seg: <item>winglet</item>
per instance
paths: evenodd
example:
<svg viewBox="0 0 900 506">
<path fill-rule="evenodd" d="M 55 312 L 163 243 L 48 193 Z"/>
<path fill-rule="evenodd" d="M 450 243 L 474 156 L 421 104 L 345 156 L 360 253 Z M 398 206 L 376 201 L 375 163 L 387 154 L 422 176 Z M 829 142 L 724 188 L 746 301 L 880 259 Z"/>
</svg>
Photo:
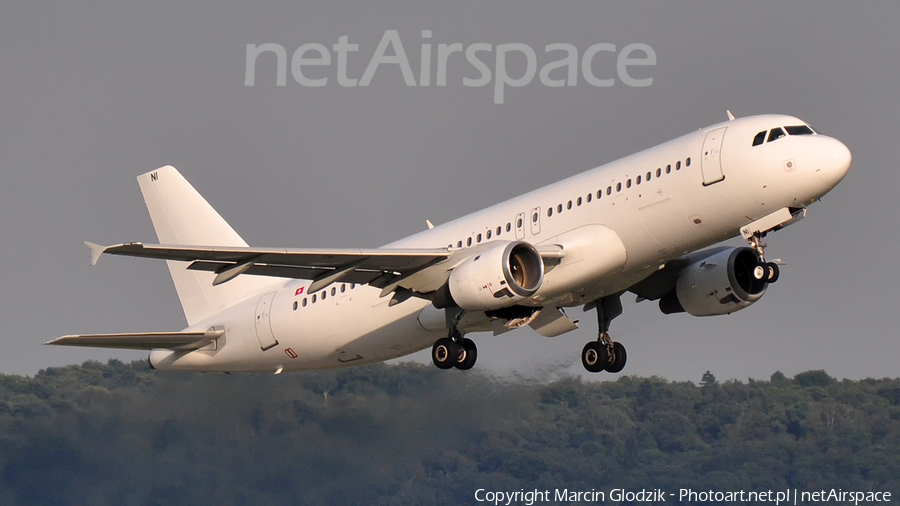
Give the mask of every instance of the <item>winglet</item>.
<svg viewBox="0 0 900 506">
<path fill-rule="evenodd" d="M 88 241 L 84 241 L 84 244 L 90 249 L 91 259 L 91 264 L 93 267 L 97 263 L 99 258 L 108 248 L 108 247 L 93 243 Z"/>
</svg>

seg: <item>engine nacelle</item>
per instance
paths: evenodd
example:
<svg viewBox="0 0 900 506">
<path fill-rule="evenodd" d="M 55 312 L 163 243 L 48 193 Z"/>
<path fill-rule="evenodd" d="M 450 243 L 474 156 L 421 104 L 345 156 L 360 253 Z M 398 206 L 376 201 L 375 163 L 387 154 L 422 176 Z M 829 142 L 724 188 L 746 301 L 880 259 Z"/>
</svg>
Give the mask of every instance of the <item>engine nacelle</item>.
<svg viewBox="0 0 900 506">
<path fill-rule="evenodd" d="M 432 303 L 437 308 L 457 307 L 471 311 L 484 311 L 500 309 L 514 305 L 532 295 L 539 289 L 543 281 L 544 265 L 541 256 L 531 244 L 518 241 L 499 244 L 480 253 L 469 257 L 451 271 L 448 281 L 433 294 Z"/>
<path fill-rule="evenodd" d="M 754 278 L 753 273 L 758 264 L 757 254 L 749 246 L 724 250 L 688 266 L 678 276 L 675 289 L 660 299 L 660 308 L 666 315 L 685 311 L 694 316 L 708 316 L 729 314 L 747 307 L 761 298 L 767 287 L 767 281 Z"/>
</svg>

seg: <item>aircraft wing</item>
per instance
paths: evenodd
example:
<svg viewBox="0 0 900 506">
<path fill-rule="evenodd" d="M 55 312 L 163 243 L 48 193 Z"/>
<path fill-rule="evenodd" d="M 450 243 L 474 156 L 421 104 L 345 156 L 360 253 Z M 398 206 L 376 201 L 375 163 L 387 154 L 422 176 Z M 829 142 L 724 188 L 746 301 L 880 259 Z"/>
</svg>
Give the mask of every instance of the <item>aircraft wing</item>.
<svg viewBox="0 0 900 506">
<path fill-rule="evenodd" d="M 109 246 L 102 246 L 86 242 L 91 251 L 91 260 L 94 265 L 102 254 L 108 254 L 189 262 L 188 269 L 215 273 L 214 286 L 226 282 L 241 274 L 314 280 L 308 291 L 316 291 L 338 281 L 372 285 L 383 289 L 382 297 L 400 287 L 425 294 L 438 289 L 447 279 L 451 270 L 463 260 L 493 245 L 488 243 L 460 250 L 451 250 L 447 248 L 305 249 L 164 245 L 131 243 Z M 561 258 L 563 254 L 560 245 L 540 246 L 537 250 L 546 258 Z"/>
<path fill-rule="evenodd" d="M 157 332 L 112 334 L 93 334 L 71 335 L 64 336 L 45 343 L 47 345 L 73 346 L 145 350 L 158 349 L 170 349 L 182 351 L 194 350 L 207 346 L 210 342 L 224 334 L 224 330 L 211 330 L 207 331 Z"/>
</svg>

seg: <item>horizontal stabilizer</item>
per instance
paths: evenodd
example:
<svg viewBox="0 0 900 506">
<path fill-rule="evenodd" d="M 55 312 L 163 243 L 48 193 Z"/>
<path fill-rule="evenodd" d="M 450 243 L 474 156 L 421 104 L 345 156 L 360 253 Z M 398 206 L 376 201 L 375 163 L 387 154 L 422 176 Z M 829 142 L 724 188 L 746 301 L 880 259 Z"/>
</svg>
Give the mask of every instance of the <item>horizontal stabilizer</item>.
<svg viewBox="0 0 900 506">
<path fill-rule="evenodd" d="M 44 344 L 49 345 L 72 346 L 106 348 L 145 350 L 158 349 L 169 349 L 181 351 L 195 350 L 207 346 L 215 339 L 223 335 L 225 330 L 207 330 L 209 331 L 128 333 L 118 334 L 88 334 L 63 336 Z"/>
</svg>

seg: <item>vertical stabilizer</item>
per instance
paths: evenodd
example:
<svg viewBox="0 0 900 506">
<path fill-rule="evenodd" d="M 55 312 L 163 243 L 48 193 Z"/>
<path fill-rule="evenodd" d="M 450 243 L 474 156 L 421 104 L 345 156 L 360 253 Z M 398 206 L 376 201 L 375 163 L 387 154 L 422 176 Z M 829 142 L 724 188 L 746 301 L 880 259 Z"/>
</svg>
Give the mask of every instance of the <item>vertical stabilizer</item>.
<svg viewBox="0 0 900 506">
<path fill-rule="evenodd" d="M 246 243 L 233 229 L 174 167 L 166 166 L 137 177 L 138 181 L 160 244 L 181 245 L 247 247 Z M 189 326 L 193 325 L 235 303 L 278 283 L 274 279 L 251 276 L 242 276 L 214 287 L 215 273 L 187 270 L 188 263 L 168 260 L 167 264 Z"/>
</svg>

